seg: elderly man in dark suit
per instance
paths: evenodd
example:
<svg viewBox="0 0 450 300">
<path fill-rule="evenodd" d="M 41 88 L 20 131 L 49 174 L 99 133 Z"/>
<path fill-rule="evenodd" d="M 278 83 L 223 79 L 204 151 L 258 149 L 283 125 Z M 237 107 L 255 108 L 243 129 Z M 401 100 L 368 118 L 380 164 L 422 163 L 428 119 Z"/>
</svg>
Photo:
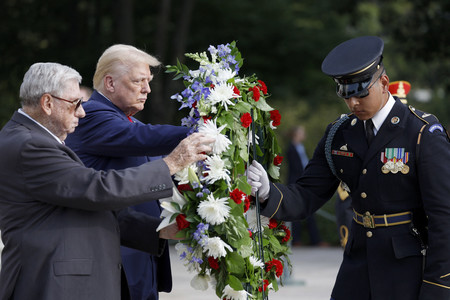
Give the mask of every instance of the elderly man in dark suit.
<svg viewBox="0 0 450 300">
<path fill-rule="evenodd" d="M 329 125 L 302 177 L 292 185 L 270 184 L 266 173 L 260 164 L 253 162 L 248 171 L 248 177 L 254 194 L 257 189 L 263 203 L 262 214 L 276 218 L 290 220 L 309 216 L 331 198 L 340 183 L 351 196 L 353 212 L 353 221 L 343 256 L 343 260 L 331 296 L 335 300 L 423 300 L 450 299 L 450 145 L 448 135 L 436 117 L 407 106 L 388 92 L 389 80 L 382 62 L 383 41 L 379 37 L 367 36 L 349 40 L 339 45 L 328 54 L 322 65 L 323 72 L 334 79 L 338 96 L 344 99 L 352 114 L 343 114 L 336 122 Z"/>
<path fill-rule="evenodd" d="M 105 50 L 98 61 L 93 81 L 95 90 L 89 101 L 83 104 L 86 114 L 73 134 L 69 136 L 66 142 L 77 154 L 86 166 L 99 170 L 121 169 L 141 165 L 151 160 L 152 156 L 167 155 L 189 132 L 190 128 L 178 126 L 144 124 L 132 116 L 142 110 L 151 91 L 150 85 L 153 75 L 150 68 L 157 68 L 161 63 L 154 57 L 141 50 L 129 45 L 118 44 L 112 46 Z M 172 287 L 172 281 L 169 251 L 167 240 L 159 238 L 159 234 L 156 230 L 161 221 L 160 215 L 161 211 L 157 201 L 137 205 L 123 213 L 119 214 L 119 223 L 122 228 L 127 225 L 128 211 L 141 214 L 142 227 L 136 234 L 150 238 L 155 241 L 155 250 L 149 253 L 122 246 L 121 251 L 124 268 L 132 300 L 157 300 L 159 291 L 170 292 Z"/>
<path fill-rule="evenodd" d="M 135 241 L 136 235 L 119 234 L 118 223 L 114 211 L 133 205 L 171 196 L 173 188 L 171 175 L 197 160 L 205 159 L 203 152 L 211 150 L 211 139 L 195 134 L 185 139 L 164 159 L 150 162 L 137 167 L 116 171 L 97 171 L 91 168 L 86 168 L 74 152 L 65 145 L 64 141 L 68 134 L 74 131 L 79 119 L 86 115 L 81 105 L 79 84 L 82 78 L 74 69 L 55 63 L 35 63 L 26 73 L 20 89 L 22 106 L 0 132 L 0 223 L 4 245 L 0 278 L 0 299 L 15 299 L 22 300 L 35 299 L 50 300 L 73 299 L 109 300 L 114 299 L 128 299 L 127 284 L 121 289 L 122 267 L 119 248 L 120 243 L 131 245 L 145 251 L 150 251 L 155 241 L 145 238 Z M 132 232 L 133 222 L 139 223 L 139 218 L 129 218 L 128 232 Z"/>
</svg>

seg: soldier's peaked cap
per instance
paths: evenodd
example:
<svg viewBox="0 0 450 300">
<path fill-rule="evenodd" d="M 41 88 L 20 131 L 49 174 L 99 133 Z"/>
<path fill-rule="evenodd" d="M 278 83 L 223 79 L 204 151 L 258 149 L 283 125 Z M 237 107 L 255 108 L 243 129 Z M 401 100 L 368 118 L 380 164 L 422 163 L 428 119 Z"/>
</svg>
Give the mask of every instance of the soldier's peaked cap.
<svg viewBox="0 0 450 300">
<path fill-rule="evenodd" d="M 322 64 L 322 71 L 333 78 L 338 81 L 342 80 L 347 81 L 356 82 L 365 80 L 367 77 L 373 75 L 378 69 L 382 59 L 382 54 L 384 47 L 384 43 L 381 38 L 374 36 L 362 36 L 345 41 L 337 46 L 327 55 Z"/>
</svg>

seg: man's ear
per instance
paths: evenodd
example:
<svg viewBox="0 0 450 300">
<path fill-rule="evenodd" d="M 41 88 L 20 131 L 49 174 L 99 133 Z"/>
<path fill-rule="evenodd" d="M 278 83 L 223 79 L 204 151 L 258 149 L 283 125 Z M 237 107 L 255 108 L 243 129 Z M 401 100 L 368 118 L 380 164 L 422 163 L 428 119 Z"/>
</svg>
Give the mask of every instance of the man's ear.
<svg viewBox="0 0 450 300">
<path fill-rule="evenodd" d="M 42 110 L 46 115 L 50 116 L 54 107 L 54 103 L 53 99 L 50 94 L 43 94 L 40 99 L 40 106 Z"/>
<path fill-rule="evenodd" d="M 387 93 L 389 89 L 389 77 L 385 74 L 384 74 L 380 77 L 381 85 L 382 83 L 383 93 Z"/>
<path fill-rule="evenodd" d="M 110 75 L 106 75 L 103 80 L 105 90 L 112 93 L 115 89 L 114 86 L 114 82 L 113 78 Z"/>
</svg>

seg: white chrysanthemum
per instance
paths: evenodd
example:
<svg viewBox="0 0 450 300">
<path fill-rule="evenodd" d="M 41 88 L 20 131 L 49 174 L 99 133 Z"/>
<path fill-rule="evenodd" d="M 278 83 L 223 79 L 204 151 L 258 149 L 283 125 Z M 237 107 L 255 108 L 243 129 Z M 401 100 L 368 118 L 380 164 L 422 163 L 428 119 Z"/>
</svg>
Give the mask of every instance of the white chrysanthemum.
<svg viewBox="0 0 450 300">
<path fill-rule="evenodd" d="M 195 163 L 183 169 L 176 173 L 175 174 L 174 178 L 177 182 L 178 180 L 178 184 L 188 184 L 189 182 L 189 167 L 195 174 L 198 170 L 198 168 Z"/>
<path fill-rule="evenodd" d="M 219 68 L 218 73 L 215 78 L 214 78 L 217 84 L 220 83 L 224 83 L 236 76 L 236 72 L 231 70 L 230 68 L 225 68 L 227 69 L 220 69 Z"/>
<path fill-rule="evenodd" d="M 217 225 L 223 223 L 229 215 L 230 207 L 228 204 L 228 198 L 216 198 L 211 194 L 209 194 L 206 200 L 201 201 L 197 209 L 198 214 L 208 223 L 213 225 Z"/>
<path fill-rule="evenodd" d="M 232 142 L 223 134 L 221 134 L 221 131 L 227 126 L 226 124 L 221 126 L 222 127 L 217 128 L 216 120 L 205 120 L 207 121 L 200 125 L 198 131 L 207 135 L 215 139 L 215 142 L 213 146 L 213 153 L 216 154 L 220 154 L 229 148 L 230 143 Z"/>
<path fill-rule="evenodd" d="M 240 95 L 235 94 L 234 91 L 233 86 L 232 84 L 218 83 L 211 91 L 210 95 L 208 96 L 207 100 L 213 105 L 220 103 L 224 106 L 225 110 L 228 110 L 228 105 L 234 105 L 234 103 L 229 99 L 241 97 L 240 96 Z"/>
<path fill-rule="evenodd" d="M 218 180 L 222 179 L 226 181 L 229 186 L 231 180 L 230 175 L 229 177 L 230 172 L 229 170 L 225 168 L 225 161 L 221 159 L 218 155 L 214 154 L 213 156 L 209 156 L 205 161 L 205 165 L 207 166 L 208 170 L 204 171 L 203 174 L 206 175 L 204 179 L 207 183 L 208 184 L 212 184 Z"/>
<path fill-rule="evenodd" d="M 244 290 L 237 291 L 230 287 L 230 285 L 226 285 L 224 289 L 223 290 L 223 294 L 221 298 L 225 298 L 231 300 L 247 300 L 248 295 L 249 296 L 251 297 L 253 296 Z"/>
<path fill-rule="evenodd" d="M 264 263 L 259 259 L 253 256 L 251 256 L 250 255 L 249 260 L 251 264 L 254 268 L 262 268 L 264 267 Z"/>
<path fill-rule="evenodd" d="M 204 252 L 207 252 L 207 255 L 216 258 L 216 259 L 222 257 L 226 256 L 227 252 L 226 251 L 227 248 L 230 252 L 233 252 L 233 249 L 231 247 L 218 237 L 211 237 L 213 238 L 208 238 L 207 241 L 203 247 Z"/>
<path fill-rule="evenodd" d="M 198 274 L 193 277 L 190 283 L 191 287 L 192 287 L 197 290 L 207 291 L 206 290 L 208 289 L 208 283 L 210 279 L 210 276 L 206 274 L 202 275 Z"/>
<path fill-rule="evenodd" d="M 256 210 L 253 206 L 253 208 L 249 209 L 246 214 L 246 218 L 250 229 L 255 232 L 258 231 L 256 212 Z M 269 225 L 270 218 L 260 215 L 261 227 L 261 231 L 266 227 Z"/>
</svg>

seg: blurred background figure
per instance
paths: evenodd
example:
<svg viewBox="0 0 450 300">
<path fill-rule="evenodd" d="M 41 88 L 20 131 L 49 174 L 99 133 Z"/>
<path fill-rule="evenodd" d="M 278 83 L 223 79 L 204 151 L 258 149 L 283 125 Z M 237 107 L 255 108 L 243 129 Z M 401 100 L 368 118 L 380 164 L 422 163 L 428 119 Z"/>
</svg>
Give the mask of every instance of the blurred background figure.
<svg viewBox="0 0 450 300">
<path fill-rule="evenodd" d="M 304 126 L 300 125 L 292 128 L 290 134 L 290 143 L 288 147 L 287 157 L 288 167 L 288 183 L 293 183 L 302 175 L 304 170 L 307 165 L 309 160 L 303 143 L 306 138 L 306 131 Z M 296 221 L 291 223 L 292 231 L 292 246 L 300 246 L 301 244 L 302 227 L 305 226 L 309 237 L 309 245 L 314 246 L 328 246 L 328 243 L 322 241 L 314 214 L 303 221 Z"/>
<path fill-rule="evenodd" d="M 88 101 L 91 96 L 93 92 L 93 89 L 89 87 L 81 85 L 80 84 L 80 88 L 81 96 L 82 96 L 84 101 Z"/>
<path fill-rule="evenodd" d="M 407 81 L 399 80 L 401 81 L 395 81 L 390 83 L 389 86 L 389 92 L 394 96 L 398 97 L 401 101 L 402 103 L 407 104 L 407 100 L 406 97 L 409 92 L 411 88 L 411 84 Z"/>
</svg>

